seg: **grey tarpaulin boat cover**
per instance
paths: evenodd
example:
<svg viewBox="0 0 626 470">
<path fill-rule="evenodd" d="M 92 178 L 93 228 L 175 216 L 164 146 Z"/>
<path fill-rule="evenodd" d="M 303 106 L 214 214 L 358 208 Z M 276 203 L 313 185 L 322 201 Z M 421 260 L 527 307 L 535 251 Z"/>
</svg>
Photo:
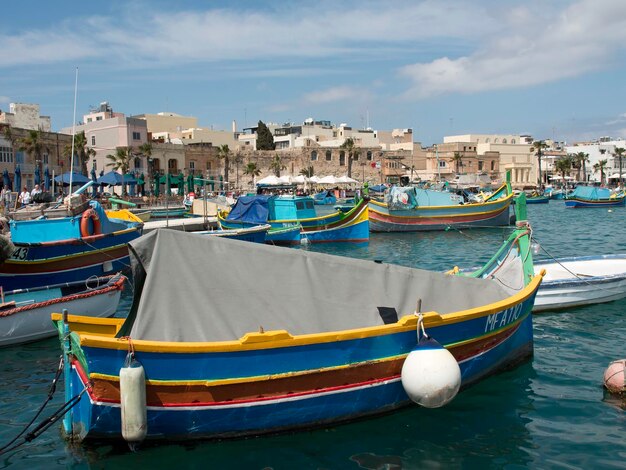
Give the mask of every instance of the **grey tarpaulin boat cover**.
<svg viewBox="0 0 626 470">
<path fill-rule="evenodd" d="M 435 311 L 443 314 L 483 305 L 509 297 L 511 293 L 496 281 L 447 275 L 442 273 L 343 257 L 169 230 L 156 230 L 129 243 L 135 286 L 135 295 L 130 313 L 119 335 L 129 335 L 134 339 L 160 341 L 203 342 L 236 340 L 247 333 L 283 329 L 294 335 L 344 330 L 384 324 L 414 312 L 418 297 L 422 300 L 422 312 Z"/>
</svg>

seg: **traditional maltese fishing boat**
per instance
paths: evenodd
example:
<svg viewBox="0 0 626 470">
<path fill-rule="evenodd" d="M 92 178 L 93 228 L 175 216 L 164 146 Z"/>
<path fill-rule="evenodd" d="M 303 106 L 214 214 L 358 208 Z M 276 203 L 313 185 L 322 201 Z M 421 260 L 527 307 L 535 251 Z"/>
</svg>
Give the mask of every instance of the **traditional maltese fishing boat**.
<svg viewBox="0 0 626 470">
<path fill-rule="evenodd" d="M 92 276 L 100 276 L 121 271 L 129 265 L 127 243 L 141 235 L 143 226 L 140 220 L 130 214 L 127 220 L 109 218 L 100 204 L 95 201 L 90 201 L 82 212 L 72 216 L 46 219 L 11 221 L 10 226 L 12 250 L 10 257 L 0 264 L 0 284 L 5 291 L 84 280 Z"/>
<path fill-rule="evenodd" d="M 375 232 L 389 232 L 443 230 L 451 228 L 458 228 L 504 226 L 509 224 L 509 209 L 513 200 L 513 195 L 509 181 L 508 181 L 482 202 L 465 203 L 458 195 L 445 191 L 437 191 L 412 187 L 393 187 L 386 192 L 384 201 L 370 200 L 369 205 L 370 229 Z"/>
<path fill-rule="evenodd" d="M 611 192 L 608 188 L 604 188 L 588 186 L 577 186 L 573 192 L 568 196 L 565 202 L 566 207 L 573 208 L 604 207 L 624 206 L 626 203 L 626 196 L 623 192 L 615 193 Z"/>
<path fill-rule="evenodd" d="M 130 243 L 135 288 L 133 305 L 127 319 L 96 319 L 56 313 L 52 317 L 59 330 L 65 360 L 66 398 L 78 403 L 65 417 L 64 432 L 73 439 L 125 439 L 130 442 L 152 439 L 223 438 L 321 426 L 385 412 L 416 402 L 429 407 L 445 405 L 460 389 L 530 357 L 533 347 L 531 310 L 542 275 L 534 275 L 529 244 L 530 229 L 520 222 L 516 230 L 477 277 L 460 276 L 343 257 L 164 230 L 156 231 Z"/>
</svg>

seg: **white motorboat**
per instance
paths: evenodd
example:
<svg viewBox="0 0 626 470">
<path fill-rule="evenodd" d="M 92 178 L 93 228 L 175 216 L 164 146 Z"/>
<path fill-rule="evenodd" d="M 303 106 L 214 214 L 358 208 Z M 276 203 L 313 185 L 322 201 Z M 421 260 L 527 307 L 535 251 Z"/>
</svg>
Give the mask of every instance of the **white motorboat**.
<svg viewBox="0 0 626 470">
<path fill-rule="evenodd" d="M 66 309 L 71 313 L 97 317 L 112 317 L 117 310 L 126 277 L 120 274 L 112 276 L 98 278 L 94 277 L 87 280 L 42 287 L 16 290 L 3 293 L 3 301 L 0 305 L 0 347 L 20 344 L 54 336 L 57 332 L 51 320 L 51 314 Z"/>
<path fill-rule="evenodd" d="M 613 255 L 573 257 L 542 261 L 535 261 L 534 266 L 536 274 L 545 268 L 546 272 L 536 297 L 533 312 L 540 312 L 567 308 L 612 301 L 626 297 L 626 255 L 622 254 Z"/>
</svg>

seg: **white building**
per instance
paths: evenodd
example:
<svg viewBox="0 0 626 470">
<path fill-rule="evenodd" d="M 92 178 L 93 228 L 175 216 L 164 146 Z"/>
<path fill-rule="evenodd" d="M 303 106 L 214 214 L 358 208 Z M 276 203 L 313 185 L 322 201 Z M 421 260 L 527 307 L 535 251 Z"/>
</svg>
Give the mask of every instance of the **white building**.
<svg viewBox="0 0 626 470">
<path fill-rule="evenodd" d="M 607 165 L 605 169 L 605 176 L 613 176 L 619 172 L 619 160 L 614 158 L 615 148 L 621 148 L 626 149 L 626 141 L 622 139 L 601 138 L 599 141 L 591 142 L 586 142 L 576 143 L 573 145 L 564 147 L 568 155 L 583 152 L 589 154 L 589 162 L 585 164 L 586 170 L 586 176 L 585 181 L 591 181 L 600 182 L 600 173 L 594 171 L 593 166 L 601 160 L 607 160 Z M 623 175 L 626 175 L 626 158 L 622 158 Z"/>
</svg>

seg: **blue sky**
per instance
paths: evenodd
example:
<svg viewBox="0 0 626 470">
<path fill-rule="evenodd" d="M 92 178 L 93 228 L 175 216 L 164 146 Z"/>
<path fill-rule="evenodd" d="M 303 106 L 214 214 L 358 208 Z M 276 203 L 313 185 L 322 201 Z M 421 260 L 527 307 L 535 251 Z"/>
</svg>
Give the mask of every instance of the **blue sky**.
<svg viewBox="0 0 626 470">
<path fill-rule="evenodd" d="M 259 121 L 300 123 L 309 117 L 373 129 L 414 128 L 414 139 L 426 145 L 441 141 L 444 135 L 468 133 L 530 133 L 537 139 L 553 138 L 570 142 L 603 136 L 626 137 L 626 2 L 622 0 L 567 0 L 383 1 L 250 2 L 202 1 L 120 1 L 96 2 L 23 0 L 19 2 L 3 2 L 0 36 L 0 109 L 7 110 L 10 102 L 40 103 L 42 115 L 51 115 L 53 130 L 72 125 L 75 68 L 79 68 L 77 120 L 93 106 L 107 100 L 115 110 L 129 115 L 167 111 L 198 117 L 200 126 L 229 130 L 234 119 L 240 129 Z"/>
</svg>

